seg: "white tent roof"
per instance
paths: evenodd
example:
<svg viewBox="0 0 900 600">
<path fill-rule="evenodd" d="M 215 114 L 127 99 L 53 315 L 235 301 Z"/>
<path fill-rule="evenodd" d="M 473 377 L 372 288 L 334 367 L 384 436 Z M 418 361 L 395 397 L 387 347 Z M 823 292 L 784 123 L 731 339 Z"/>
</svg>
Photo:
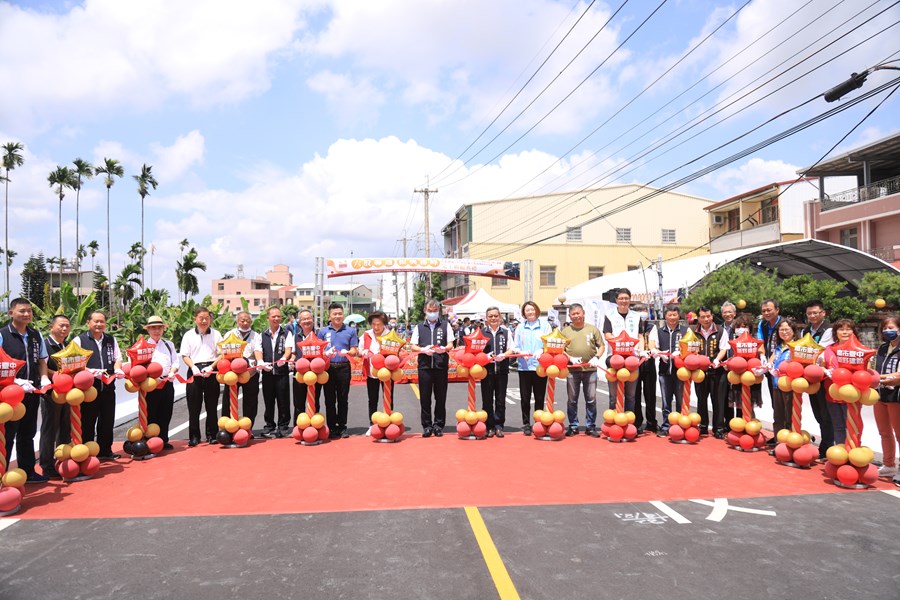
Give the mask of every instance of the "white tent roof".
<svg viewBox="0 0 900 600">
<path fill-rule="evenodd" d="M 889 264 L 867 253 L 841 245 L 818 240 L 805 239 L 789 242 L 735 250 L 662 263 L 664 303 L 677 299 L 679 289 L 690 289 L 699 283 L 705 276 L 722 266 L 739 259 L 758 269 L 777 270 L 779 279 L 806 273 L 816 279 L 830 278 L 848 281 L 851 292 L 855 292 L 855 282 L 861 279 L 865 272 L 887 270 L 896 273 L 900 272 Z M 583 304 L 601 300 L 602 294 L 612 289 L 625 287 L 632 291 L 632 301 L 647 302 L 655 299 L 659 281 L 656 270 L 649 268 L 613 274 L 584 282 L 566 290 L 566 303 L 578 302 Z"/>
<path fill-rule="evenodd" d="M 488 307 L 495 306 L 499 308 L 501 313 L 507 313 L 518 314 L 519 308 L 516 304 L 506 303 L 502 303 L 491 296 L 488 292 L 481 288 L 478 288 L 465 296 L 455 304 L 449 304 L 445 306 L 445 312 L 451 312 L 458 316 L 472 316 L 479 315 L 483 316 Z"/>
</svg>

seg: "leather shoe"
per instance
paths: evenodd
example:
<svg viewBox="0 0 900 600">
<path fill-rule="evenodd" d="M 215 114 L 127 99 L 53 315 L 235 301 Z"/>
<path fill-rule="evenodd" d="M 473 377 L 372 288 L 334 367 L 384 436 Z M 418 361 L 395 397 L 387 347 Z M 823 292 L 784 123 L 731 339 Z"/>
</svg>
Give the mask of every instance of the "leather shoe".
<svg viewBox="0 0 900 600">
<path fill-rule="evenodd" d="M 495 435 L 494 431 L 489 429 L 486 433 L 486 437 L 489 438 L 493 437 Z"/>
<path fill-rule="evenodd" d="M 502 428 L 496 428 L 495 433 L 496 437 L 499 438 L 503 438 L 505 434 Z"/>
<path fill-rule="evenodd" d="M 219 443 L 217 439 L 213 437 L 211 438 L 207 438 L 207 443 L 211 445 L 217 444 Z"/>
<path fill-rule="evenodd" d="M 121 455 L 118 453 L 111 453 L 109 454 L 102 454 L 97 457 L 99 460 L 104 461 L 113 460 L 121 458 Z"/>
<path fill-rule="evenodd" d="M 443 428 L 435 427 L 434 429 L 434 433 L 435 437 L 442 437 L 443 434 L 442 429 Z"/>
<path fill-rule="evenodd" d="M 526 436 L 531 436 L 532 434 L 532 427 L 529 425 L 525 425 L 523 428 L 523 434 Z"/>
<path fill-rule="evenodd" d="M 423 438 L 427 438 L 431 436 L 434 432 L 432 427 L 425 427 L 422 436 Z"/>
<path fill-rule="evenodd" d="M 191 438 L 189 441 L 189 447 L 193 447 L 197 446 L 200 442 L 200 438 Z"/>
<path fill-rule="evenodd" d="M 596 428 L 591 427 L 587 429 L 585 433 L 590 436 L 593 437 L 598 438 L 601 436 L 600 435 Z"/>
<path fill-rule="evenodd" d="M 175 447 L 171 444 L 167 442 L 165 442 L 163 446 L 163 449 L 168 450 L 173 450 L 174 448 Z"/>
</svg>

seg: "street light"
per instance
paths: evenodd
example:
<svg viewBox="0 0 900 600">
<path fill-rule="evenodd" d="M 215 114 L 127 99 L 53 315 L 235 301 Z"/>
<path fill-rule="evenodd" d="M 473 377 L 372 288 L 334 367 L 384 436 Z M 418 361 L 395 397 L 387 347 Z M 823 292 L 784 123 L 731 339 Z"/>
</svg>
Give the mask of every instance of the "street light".
<svg viewBox="0 0 900 600">
<path fill-rule="evenodd" d="M 830 103 L 838 100 L 845 95 L 861 87 L 870 73 L 879 70 L 900 70 L 900 67 L 889 66 L 886 64 L 882 64 L 867 69 L 861 73 L 852 73 L 849 79 L 830 89 L 823 94 L 825 101 Z"/>
</svg>

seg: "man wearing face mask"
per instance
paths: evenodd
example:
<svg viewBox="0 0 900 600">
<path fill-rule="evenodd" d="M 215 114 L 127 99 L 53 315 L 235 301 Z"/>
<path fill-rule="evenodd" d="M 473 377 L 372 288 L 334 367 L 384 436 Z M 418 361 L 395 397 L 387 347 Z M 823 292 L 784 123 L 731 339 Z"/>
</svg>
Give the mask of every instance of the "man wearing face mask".
<svg viewBox="0 0 900 600">
<path fill-rule="evenodd" d="M 236 327 L 226 333 L 223 339 L 232 334 L 246 342 L 242 355 L 251 367 L 255 366 L 260 359 L 262 354 L 260 334 L 252 330 L 252 317 L 249 312 L 241 311 L 236 316 Z M 245 383 L 238 383 L 238 389 L 242 399 L 242 405 L 241 416 L 250 418 L 253 425 L 258 413 L 258 402 L 260 383 L 259 371 L 253 369 L 251 378 Z M 228 386 L 224 386 L 222 398 L 222 416 L 230 417 L 230 391 Z"/>
<path fill-rule="evenodd" d="M 422 352 L 418 356 L 418 373 L 420 396 L 421 419 L 424 439 L 433 435 L 441 438 L 446 416 L 446 401 L 448 382 L 449 359 L 447 352 L 452 349 L 455 339 L 453 331 L 449 324 L 440 317 L 440 304 L 435 298 L 429 298 L 425 304 L 425 321 L 417 325 L 413 330 L 410 344 L 413 352 Z M 432 421 L 432 393 L 434 397 L 434 417 Z"/>
</svg>

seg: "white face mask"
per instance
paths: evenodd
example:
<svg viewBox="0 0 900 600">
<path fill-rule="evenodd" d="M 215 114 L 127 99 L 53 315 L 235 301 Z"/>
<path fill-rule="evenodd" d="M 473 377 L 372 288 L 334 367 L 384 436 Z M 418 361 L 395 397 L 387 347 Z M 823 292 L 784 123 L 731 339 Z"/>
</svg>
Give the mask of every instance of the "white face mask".
<svg viewBox="0 0 900 600">
<path fill-rule="evenodd" d="M 247 333 L 251 331 L 251 328 L 245 328 L 247 329 L 241 328 L 237 329 L 242 333 Z"/>
<path fill-rule="evenodd" d="M 437 321 L 439 316 L 438 312 L 427 312 L 426 314 L 426 318 L 428 321 L 435 322 Z"/>
<path fill-rule="evenodd" d="M 738 337 L 739 336 L 743 335 L 745 333 L 749 333 L 749 329 L 747 328 L 737 328 L 735 329 L 735 333 Z"/>
</svg>

